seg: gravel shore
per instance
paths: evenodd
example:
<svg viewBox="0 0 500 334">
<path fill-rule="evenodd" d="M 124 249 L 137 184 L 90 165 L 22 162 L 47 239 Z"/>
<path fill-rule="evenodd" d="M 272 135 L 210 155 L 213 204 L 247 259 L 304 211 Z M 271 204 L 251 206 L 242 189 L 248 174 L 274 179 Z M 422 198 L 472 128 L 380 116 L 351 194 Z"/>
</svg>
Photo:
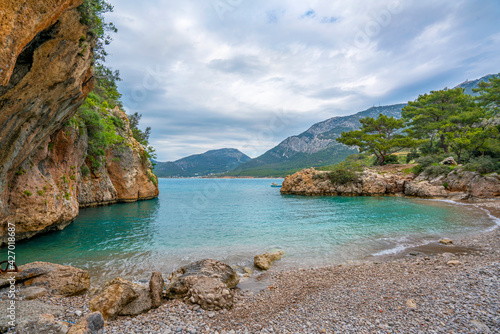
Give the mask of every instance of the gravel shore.
<svg viewBox="0 0 500 334">
<path fill-rule="evenodd" d="M 104 333 L 318 333 L 500 333 L 500 228 L 490 232 L 469 236 L 461 240 L 453 240 L 453 245 L 432 244 L 408 250 L 398 256 L 374 258 L 368 261 L 351 264 L 310 269 L 299 269 L 283 271 L 269 271 L 258 276 L 256 283 L 266 288 L 257 293 L 239 289 L 236 295 L 236 304 L 233 309 L 219 312 L 204 311 L 196 305 L 189 305 L 177 300 L 167 301 L 159 308 L 137 317 L 122 317 L 106 324 Z M 88 295 L 70 298 L 43 297 L 38 300 L 49 304 L 65 306 L 66 312 L 56 318 L 73 323 L 80 316 L 88 313 Z M 496 216 L 500 218 L 500 201 L 476 203 Z"/>
</svg>

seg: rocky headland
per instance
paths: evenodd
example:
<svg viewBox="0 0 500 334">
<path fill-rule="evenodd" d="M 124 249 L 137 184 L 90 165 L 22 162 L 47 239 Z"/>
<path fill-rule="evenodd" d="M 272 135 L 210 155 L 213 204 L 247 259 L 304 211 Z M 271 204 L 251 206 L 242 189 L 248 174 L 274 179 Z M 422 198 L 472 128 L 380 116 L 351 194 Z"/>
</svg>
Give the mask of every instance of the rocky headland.
<svg viewBox="0 0 500 334">
<path fill-rule="evenodd" d="M 326 171 L 318 171 L 313 168 L 305 169 L 286 177 L 282 185 L 281 194 L 289 194 L 315 196 L 320 195 L 359 196 L 401 196 L 440 199 L 464 200 L 478 198 L 498 198 L 500 194 L 500 176 L 495 173 L 487 175 L 482 175 L 476 172 L 462 170 L 461 168 L 457 167 L 446 175 L 433 176 L 423 173 L 417 176 L 410 171 L 416 165 L 391 165 L 365 168 L 360 174 L 356 181 L 343 184 L 336 184 L 330 180 Z"/>
<path fill-rule="evenodd" d="M 122 143 L 108 148 L 105 153 L 106 158 L 101 168 L 92 170 L 84 167 L 91 164 L 87 157 L 88 138 L 86 129 L 69 123 L 94 87 L 93 52 L 95 37 L 87 25 L 83 24 L 78 8 L 84 0 L 53 0 L 31 1 L 7 0 L 0 2 L 0 129 L 0 244 L 6 244 L 8 224 L 16 225 L 16 240 L 25 239 L 51 230 L 62 229 L 74 220 L 82 207 L 153 198 L 158 195 L 157 180 L 151 170 L 152 166 L 145 156 L 143 147 L 132 136 L 125 113 L 117 109 L 107 111 L 124 122 L 117 134 L 124 139 Z"/>
</svg>

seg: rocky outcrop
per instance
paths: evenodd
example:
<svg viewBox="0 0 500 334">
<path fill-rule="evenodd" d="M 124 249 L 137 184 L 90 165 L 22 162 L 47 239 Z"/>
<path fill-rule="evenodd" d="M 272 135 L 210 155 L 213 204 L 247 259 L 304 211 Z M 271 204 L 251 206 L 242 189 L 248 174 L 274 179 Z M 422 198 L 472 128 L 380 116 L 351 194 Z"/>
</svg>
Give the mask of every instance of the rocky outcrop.
<svg viewBox="0 0 500 334">
<path fill-rule="evenodd" d="M 495 173 L 488 175 L 481 175 L 477 172 L 463 171 L 459 166 L 446 175 L 432 177 L 423 173 L 417 176 L 410 172 L 410 168 L 415 165 L 392 165 L 379 167 L 366 168 L 360 175 L 357 181 L 341 185 L 332 183 L 327 172 L 317 171 L 313 168 L 303 170 L 286 177 L 282 185 L 281 194 L 316 195 L 368 196 L 386 195 L 431 198 L 466 199 L 471 198 L 495 198 L 500 196 L 500 176 Z"/>
<path fill-rule="evenodd" d="M 15 0 L 0 1 L 0 70 L 0 232 L 6 232 L 7 217 L 10 215 L 8 186 L 24 161 L 47 142 L 48 138 L 54 134 L 69 118 L 73 116 L 93 86 L 91 65 L 92 59 L 92 38 L 88 33 L 88 27 L 80 23 L 80 15 L 76 8 L 84 0 L 43 0 L 39 1 Z"/>
<path fill-rule="evenodd" d="M 39 287 L 43 288 L 49 293 L 57 295 L 70 296 L 82 294 L 88 290 L 90 286 L 90 277 L 88 272 L 74 267 L 55 264 L 44 262 L 34 262 L 19 267 L 19 272 L 14 275 L 16 282 L 26 286 Z M 9 285 L 7 277 L 0 278 L 0 287 Z M 2 276 L 13 276 L 11 274 Z"/>
<path fill-rule="evenodd" d="M 157 178 L 151 171 L 151 162 L 144 158 L 144 148 L 133 137 L 125 113 L 118 109 L 108 111 L 123 120 L 123 127 L 116 130 L 124 141 L 118 145 L 114 145 L 107 150 L 102 166 L 94 172 L 90 173 L 90 163 L 86 160 L 88 141 L 86 129 L 69 124 L 47 139 L 34 154 L 23 162 L 12 178 L 8 186 L 8 201 L 10 214 L 6 221 L 16 225 L 16 240 L 26 239 L 41 233 L 63 229 L 77 217 L 80 207 L 95 206 L 154 198 L 158 196 Z M 6 243 L 7 234 L 0 235 L 0 242 Z M 86 169 L 89 174 L 82 174 Z"/>
<path fill-rule="evenodd" d="M 285 252 L 281 250 L 273 252 L 269 252 L 255 256 L 254 259 L 254 265 L 258 268 L 264 270 L 269 270 L 271 266 L 272 263 L 277 260 L 281 259 Z"/>
<path fill-rule="evenodd" d="M 118 109 L 105 111 L 123 121 L 123 127 L 117 128 L 117 135 L 123 138 L 121 145 L 115 145 L 106 150 L 106 156 L 101 167 L 97 169 L 86 168 L 91 164 L 86 160 L 88 143 L 87 130 L 74 122 L 69 122 L 94 86 L 92 68 L 94 36 L 81 21 L 81 15 L 77 8 L 84 0 L 52 0 L 30 1 L 4 0 L 0 4 L 0 246 L 7 243 L 8 226 L 15 226 L 16 241 L 50 231 L 63 229 L 75 219 L 81 207 L 92 206 L 155 198 L 158 194 L 157 179 L 151 171 L 151 165 L 142 146 L 134 140 L 125 113 Z"/>
<path fill-rule="evenodd" d="M 125 140 L 107 150 L 103 165 L 98 169 L 81 176 L 78 188 L 78 202 L 80 207 L 96 206 L 116 203 L 121 202 L 128 202 L 151 199 L 158 196 L 158 191 L 157 178 L 152 172 L 152 164 L 146 156 L 143 146 L 134 139 L 130 128 L 128 119 L 125 113 L 117 107 L 113 110 L 109 110 L 110 113 L 123 121 L 123 127 L 117 129 L 117 134 Z M 91 171 L 91 164 L 87 161 L 85 164 L 87 170 Z"/>
<path fill-rule="evenodd" d="M 170 283 L 167 287 L 167 297 L 172 298 L 182 298 L 192 303 L 200 305 L 204 309 L 219 309 L 232 307 L 234 294 L 232 290 L 239 282 L 239 276 L 229 265 L 212 259 L 205 259 L 180 268 L 171 274 L 170 279 Z"/>
</svg>

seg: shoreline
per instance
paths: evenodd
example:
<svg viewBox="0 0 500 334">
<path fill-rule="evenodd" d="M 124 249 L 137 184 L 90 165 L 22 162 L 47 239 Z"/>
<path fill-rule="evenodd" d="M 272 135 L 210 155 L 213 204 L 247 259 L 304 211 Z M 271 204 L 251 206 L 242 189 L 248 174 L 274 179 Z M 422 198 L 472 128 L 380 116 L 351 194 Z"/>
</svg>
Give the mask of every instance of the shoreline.
<svg viewBox="0 0 500 334">
<path fill-rule="evenodd" d="M 325 266 L 306 269 L 274 268 L 255 277 L 256 293 L 245 288 L 238 288 L 235 297 L 235 305 L 232 309 L 217 312 L 205 311 L 194 305 L 186 304 L 178 300 L 166 300 L 161 307 L 135 317 L 121 317 L 106 324 L 104 333 L 158 332 L 163 333 L 290 333 L 298 332 L 321 333 L 346 332 L 369 333 L 373 332 L 412 333 L 429 332 L 486 333 L 500 330 L 500 232 L 498 226 L 491 231 L 469 234 L 460 239 L 453 240 L 453 245 L 430 244 L 406 249 L 402 252 L 394 255 L 375 257 L 347 264 Z M 57 317 L 58 320 L 74 322 L 78 318 L 75 313 L 88 314 L 88 294 L 82 296 L 66 298 L 52 297 L 41 297 L 40 301 L 52 306 L 63 306 L 68 308 L 67 312 Z M 492 216 L 500 220 L 500 201 L 480 200 L 469 204 L 490 212 Z"/>
</svg>

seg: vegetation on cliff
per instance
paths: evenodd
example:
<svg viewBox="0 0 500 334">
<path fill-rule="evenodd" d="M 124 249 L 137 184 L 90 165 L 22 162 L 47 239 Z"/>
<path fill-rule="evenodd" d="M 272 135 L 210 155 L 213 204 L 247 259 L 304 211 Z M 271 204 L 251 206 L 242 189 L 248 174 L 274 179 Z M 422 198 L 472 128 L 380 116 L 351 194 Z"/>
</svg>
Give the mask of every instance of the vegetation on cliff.
<svg viewBox="0 0 500 334">
<path fill-rule="evenodd" d="M 116 108 L 123 110 L 121 95 L 118 90 L 117 83 L 120 79 L 118 71 L 113 71 L 104 64 L 107 54 L 105 48 L 112 40 L 110 33 L 115 33 L 118 29 L 111 23 L 107 23 L 102 15 L 113 10 L 113 6 L 104 0 L 86 0 L 78 9 L 81 14 L 81 22 L 89 26 L 89 37 L 94 40 L 94 65 L 95 89 L 88 96 L 76 115 L 72 118 L 71 123 L 82 130 L 86 129 L 88 137 L 88 143 L 87 160 L 90 167 L 96 169 L 102 165 L 106 150 L 112 146 L 122 144 L 125 140 L 119 133 L 123 126 L 123 121 L 110 110 Z M 138 127 L 141 115 L 137 113 L 128 116 L 130 128 L 135 139 L 145 148 L 144 155 L 144 160 L 149 160 L 155 156 L 153 147 L 148 143 L 151 127 L 143 131 Z M 88 173 L 85 165 L 81 172 Z"/>
</svg>

